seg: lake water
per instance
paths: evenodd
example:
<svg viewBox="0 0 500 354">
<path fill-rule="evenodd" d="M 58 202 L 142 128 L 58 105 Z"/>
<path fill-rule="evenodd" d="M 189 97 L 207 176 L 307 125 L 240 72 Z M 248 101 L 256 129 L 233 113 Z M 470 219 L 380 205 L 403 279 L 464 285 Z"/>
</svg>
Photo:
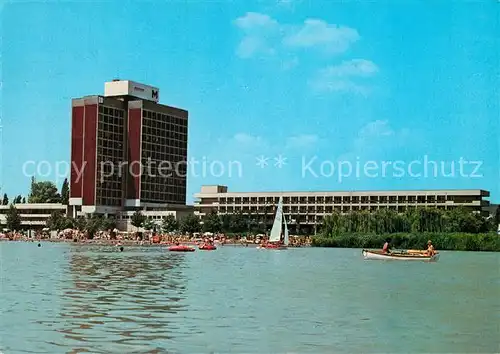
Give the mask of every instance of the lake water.
<svg viewBox="0 0 500 354">
<path fill-rule="evenodd" d="M 170 253 L 163 248 L 126 247 L 123 253 L 112 247 L 43 243 L 39 249 L 36 243 L 0 242 L 0 353 L 165 353 L 209 353 L 214 352 L 249 353 L 390 353 L 455 353 L 500 352 L 500 254 L 482 253 L 442 252 L 438 263 L 363 261 L 360 250 L 307 248 L 272 251 L 226 246 L 212 252 Z"/>
</svg>

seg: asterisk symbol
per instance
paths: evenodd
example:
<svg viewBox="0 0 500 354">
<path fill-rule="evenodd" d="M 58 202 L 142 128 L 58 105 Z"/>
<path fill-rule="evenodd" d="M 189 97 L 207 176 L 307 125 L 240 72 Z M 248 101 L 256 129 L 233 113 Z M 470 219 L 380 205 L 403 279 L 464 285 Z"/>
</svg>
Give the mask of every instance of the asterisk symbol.
<svg viewBox="0 0 500 354">
<path fill-rule="evenodd" d="M 277 155 L 279 156 L 274 158 L 275 162 L 275 166 L 279 168 L 283 168 L 282 167 L 287 164 L 286 163 L 287 158 L 281 155 Z"/>
<path fill-rule="evenodd" d="M 261 168 L 263 168 L 268 165 L 268 160 L 270 159 L 262 155 L 256 158 L 257 162 L 256 165 L 260 167 Z"/>
</svg>

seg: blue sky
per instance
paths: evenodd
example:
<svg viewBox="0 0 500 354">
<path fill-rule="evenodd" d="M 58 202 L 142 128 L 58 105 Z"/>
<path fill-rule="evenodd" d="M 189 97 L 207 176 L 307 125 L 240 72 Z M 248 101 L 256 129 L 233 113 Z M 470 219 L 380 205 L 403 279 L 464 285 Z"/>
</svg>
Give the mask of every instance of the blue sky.
<svg viewBox="0 0 500 354">
<path fill-rule="evenodd" d="M 45 178 L 56 180 L 55 167 L 58 161 L 70 161 L 70 101 L 72 97 L 103 93 L 104 82 L 116 78 L 129 79 L 159 87 L 161 103 L 189 109 L 189 158 L 206 162 L 207 169 L 193 163 L 188 180 L 188 200 L 204 184 L 226 183 L 231 190 L 357 190 L 395 189 L 482 188 L 492 191 L 492 201 L 500 202 L 500 93 L 499 6 L 495 1 L 473 2 L 441 2 L 432 6 L 410 0 L 404 4 L 381 2 L 289 1 L 227 1 L 101 2 L 11 2 L 2 7 L 2 139 L 1 188 L 10 195 L 28 192 L 31 171 L 22 172 L 25 161 L 49 161 L 40 171 L 45 175 L 49 163 L 53 172 Z M 261 154 L 268 164 L 261 168 L 255 164 Z M 274 166 L 278 155 L 284 156 L 285 165 Z M 460 158 L 470 162 L 459 167 Z M 394 170 L 395 163 L 404 171 Z M 450 175 L 453 160 L 455 173 Z"/>
</svg>

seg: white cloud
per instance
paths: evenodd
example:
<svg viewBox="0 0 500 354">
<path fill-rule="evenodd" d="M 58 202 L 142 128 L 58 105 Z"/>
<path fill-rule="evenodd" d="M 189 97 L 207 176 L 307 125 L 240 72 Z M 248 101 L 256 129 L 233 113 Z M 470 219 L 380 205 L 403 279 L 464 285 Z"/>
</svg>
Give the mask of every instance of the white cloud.
<svg viewBox="0 0 500 354">
<path fill-rule="evenodd" d="M 354 142 L 354 146 L 359 152 L 367 149 L 385 149 L 390 146 L 399 146 L 406 143 L 410 136 L 410 131 L 406 128 L 399 130 L 393 128 L 388 120 L 376 120 L 367 124 L 360 129 Z"/>
<path fill-rule="evenodd" d="M 362 127 L 358 134 L 358 138 L 364 139 L 368 138 L 379 137 L 384 137 L 391 136 L 395 134 L 394 130 L 390 126 L 388 120 L 377 120 L 372 122 L 371 122 L 366 125 Z"/>
<path fill-rule="evenodd" d="M 242 58 L 249 58 L 253 56 L 258 53 L 267 54 L 273 55 L 274 51 L 273 48 L 269 47 L 269 46 L 264 39 L 254 36 L 247 36 L 239 43 L 237 50 L 237 55 Z"/>
<path fill-rule="evenodd" d="M 330 54 L 336 54 L 345 52 L 350 48 L 351 44 L 360 39 L 357 30 L 349 27 L 330 24 L 322 20 L 316 19 L 306 19 L 302 25 L 286 24 L 282 24 L 268 15 L 254 12 L 248 12 L 243 16 L 236 19 L 234 23 L 244 34 L 236 53 L 243 58 L 248 58 L 259 54 L 264 55 L 274 54 L 277 50 L 290 50 L 318 48 Z M 293 4 L 292 0 L 281 0 L 282 4 Z"/>
<path fill-rule="evenodd" d="M 303 135 L 293 136 L 288 138 L 286 144 L 287 148 L 307 148 L 312 147 L 319 143 L 320 141 L 319 137 L 317 135 L 311 134 L 301 134 Z"/>
<path fill-rule="evenodd" d="M 357 31 L 357 30 L 349 27 L 330 24 L 322 20 L 316 19 L 307 19 L 302 26 L 284 39 L 284 44 L 291 47 L 300 48 L 311 48 L 315 47 L 320 48 L 329 53 L 342 53 L 348 50 L 351 44 L 361 39 Z"/>
<path fill-rule="evenodd" d="M 265 141 L 260 136 L 256 136 L 244 133 L 238 133 L 234 135 L 232 139 L 236 144 L 241 145 L 252 147 L 256 147 L 265 144 Z"/>
<path fill-rule="evenodd" d="M 243 58 L 249 58 L 258 54 L 267 55 L 272 55 L 275 51 L 273 47 L 273 38 L 279 33 L 280 27 L 277 21 L 267 15 L 253 12 L 249 12 L 244 16 L 240 17 L 235 20 L 234 23 L 244 33 L 244 37 L 239 44 L 236 51 L 237 55 Z"/>
<path fill-rule="evenodd" d="M 358 157 L 363 156 L 373 158 L 376 156 L 387 156 L 388 152 L 398 151 L 409 145 L 414 145 L 414 141 L 411 141 L 410 131 L 406 128 L 398 130 L 391 126 L 390 122 L 387 120 L 376 120 L 368 123 L 361 127 L 357 133 L 349 150 L 339 156 L 338 160 L 345 161 L 353 161 Z"/>
<path fill-rule="evenodd" d="M 362 59 L 352 59 L 354 60 L 344 61 L 338 65 L 333 65 L 320 70 L 310 82 L 311 87 L 316 91 L 321 92 L 349 92 L 366 95 L 371 91 L 366 85 L 366 81 L 362 81 L 377 74 L 379 70 L 376 64 L 368 60 Z"/>
<path fill-rule="evenodd" d="M 258 29 L 271 28 L 279 26 L 278 22 L 267 15 L 253 12 L 247 12 L 246 15 L 238 18 L 234 21 L 235 25 L 242 29 L 246 31 L 254 31 Z"/>
</svg>

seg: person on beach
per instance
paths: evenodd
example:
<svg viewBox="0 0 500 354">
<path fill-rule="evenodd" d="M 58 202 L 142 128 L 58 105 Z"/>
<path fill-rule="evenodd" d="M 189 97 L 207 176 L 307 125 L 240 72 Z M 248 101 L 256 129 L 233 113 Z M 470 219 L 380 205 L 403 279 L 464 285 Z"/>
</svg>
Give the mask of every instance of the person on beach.
<svg viewBox="0 0 500 354">
<path fill-rule="evenodd" d="M 382 251 L 385 255 L 386 254 L 390 253 L 390 244 L 391 240 L 389 237 L 384 244 L 383 247 Z"/>
</svg>

